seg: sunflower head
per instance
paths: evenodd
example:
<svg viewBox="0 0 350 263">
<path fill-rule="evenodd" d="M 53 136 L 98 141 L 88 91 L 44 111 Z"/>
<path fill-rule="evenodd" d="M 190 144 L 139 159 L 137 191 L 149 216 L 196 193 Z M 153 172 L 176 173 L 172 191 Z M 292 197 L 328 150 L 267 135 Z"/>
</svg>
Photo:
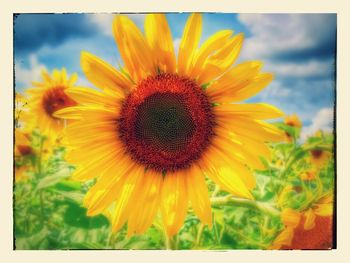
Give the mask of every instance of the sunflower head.
<svg viewBox="0 0 350 263">
<path fill-rule="evenodd" d="M 300 179 L 305 180 L 303 181 L 307 181 L 314 180 L 315 179 L 317 175 L 317 171 L 311 170 L 310 170 L 300 173 Z"/>
<path fill-rule="evenodd" d="M 298 116 L 295 114 L 291 114 L 293 115 L 286 116 L 284 120 L 285 124 L 289 126 L 297 128 L 301 128 L 302 127 L 302 123 Z"/>
<path fill-rule="evenodd" d="M 64 121 L 55 117 L 53 112 L 64 108 L 76 105 L 76 102 L 69 96 L 65 93 L 68 89 L 72 88 L 77 78 L 76 74 L 73 74 L 68 80 L 65 68 L 60 71 L 55 69 L 50 76 L 46 70 L 42 70 L 42 76 L 43 82 L 33 82 L 34 87 L 26 90 L 26 92 L 29 96 L 28 103 L 30 110 L 30 117 L 27 117 L 26 120 L 33 119 L 35 120 L 35 126 L 39 128 L 41 132 L 51 138 L 55 135 L 61 132 L 64 126 Z"/>
<path fill-rule="evenodd" d="M 316 148 L 309 151 L 309 159 L 312 166 L 316 169 L 320 169 L 324 167 L 328 162 L 331 156 L 331 153 L 328 151 L 320 148 Z"/>
<path fill-rule="evenodd" d="M 303 212 L 299 212 L 289 209 L 284 209 L 280 215 L 285 226 L 272 243 L 269 249 L 330 249 L 332 246 L 332 222 L 333 220 L 331 215 L 322 216 L 314 213 L 313 209 L 309 209 Z"/>
<path fill-rule="evenodd" d="M 86 76 L 99 90 L 73 88 L 65 91 L 79 106 L 67 107 L 56 112 L 53 116 L 75 121 L 66 128 L 67 139 L 71 150 L 67 157 L 78 166 L 73 178 L 83 181 L 97 177 L 96 183 L 89 191 L 84 201 L 90 216 L 110 209 L 112 227 L 115 232 L 128 221 L 128 234 L 142 233 L 151 225 L 156 214 L 160 211 L 167 234 L 173 236 L 183 224 L 189 203 L 203 223 L 211 225 L 212 216 L 205 176 L 209 177 L 223 189 L 235 195 L 251 199 L 255 181 L 249 167 L 258 168 L 264 167 L 259 156 L 269 157 L 270 152 L 265 142 L 283 140 L 283 132 L 263 120 L 283 116 L 282 112 L 273 106 L 264 103 L 252 104 L 236 103 L 254 95 L 264 88 L 273 78 L 272 74 L 261 72 L 262 63 L 258 61 L 245 62 L 233 67 L 243 43 L 243 34 L 234 35 L 231 30 L 222 30 L 211 36 L 199 47 L 202 25 L 201 14 L 191 14 L 186 24 L 176 59 L 171 33 L 165 16 L 161 14 L 148 14 L 145 19 L 145 35 L 127 16 L 116 16 L 113 25 L 113 33 L 124 63 L 122 70 L 118 70 L 92 54 L 83 51 L 81 58 L 82 69 Z"/>
<path fill-rule="evenodd" d="M 173 74 L 162 74 L 151 76 L 140 82 L 133 92 L 127 97 L 123 104 L 120 114 L 118 129 L 121 141 L 124 143 L 127 150 L 135 160 L 142 164 L 159 172 L 175 171 L 189 167 L 193 162 L 197 160 L 208 145 L 213 134 L 213 114 L 210 102 L 196 82 L 190 79 Z"/>
<path fill-rule="evenodd" d="M 34 153 L 34 151 L 31 145 L 29 133 L 24 132 L 18 129 L 16 129 L 15 132 L 15 156 L 17 157 L 21 157 L 30 155 Z"/>
<path fill-rule="evenodd" d="M 28 179 L 27 173 L 31 168 L 30 164 L 29 166 L 28 164 L 29 158 L 31 158 L 35 153 L 35 152 L 31 144 L 30 138 L 30 134 L 22 130 L 17 128 L 15 131 L 15 144 L 14 148 L 15 166 L 15 181 L 16 183 L 22 181 L 24 181 Z"/>
<path fill-rule="evenodd" d="M 16 183 L 23 182 L 27 181 L 29 178 L 27 174 L 28 171 L 30 171 L 31 167 L 27 165 L 15 165 L 15 181 Z"/>
</svg>

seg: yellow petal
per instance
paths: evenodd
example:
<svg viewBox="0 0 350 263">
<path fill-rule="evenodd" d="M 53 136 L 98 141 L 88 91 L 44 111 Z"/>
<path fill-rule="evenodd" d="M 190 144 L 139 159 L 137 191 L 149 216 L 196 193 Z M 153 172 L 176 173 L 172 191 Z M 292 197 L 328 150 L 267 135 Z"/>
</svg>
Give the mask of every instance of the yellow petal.
<svg viewBox="0 0 350 263">
<path fill-rule="evenodd" d="M 284 141 L 284 132 L 283 132 L 271 124 L 266 123 L 262 121 L 256 120 L 250 118 L 236 117 L 233 122 L 230 117 L 224 116 L 217 116 L 216 120 L 218 125 L 230 131 L 235 134 L 260 142 L 269 141 Z"/>
<path fill-rule="evenodd" d="M 147 230 L 147 229 L 152 223 L 158 211 L 163 180 L 162 175 L 163 174 L 150 170 L 144 174 L 139 189 L 136 190 L 137 196 L 138 201 L 134 205 L 128 221 L 128 235 L 135 234 L 140 234 Z"/>
<path fill-rule="evenodd" d="M 329 193 L 327 194 L 318 200 L 314 208 L 313 209 L 316 215 L 323 216 L 329 216 L 333 215 L 333 193 Z"/>
<path fill-rule="evenodd" d="M 218 79 L 210 85 L 207 92 L 213 92 L 209 94 L 214 97 L 216 94 L 220 95 L 220 92 L 224 91 L 228 89 L 232 89 L 232 87 L 239 87 L 248 83 L 258 74 L 262 67 L 262 62 L 258 61 L 248 61 L 240 64 L 234 67 L 225 73 Z"/>
<path fill-rule="evenodd" d="M 251 154 L 247 154 L 244 151 L 240 152 L 238 150 L 237 143 L 236 145 L 231 141 L 225 138 L 217 136 L 217 137 L 213 139 L 212 143 L 215 148 L 220 152 L 222 156 L 230 165 L 234 170 L 236 170 L 238 175 L 242 180 L 250 191 L 255 187 L 256 183 L 255 178 L 245 165 L 252 165 L 256 166 L 258 161 Z"/>
<path fill-rule="evenodd" d="M 315 219 L 316 217 L 312 209 L 311 208 L 307 210 L 304 214 L 305 220 L 304 225 L 304 229 L 306 230 L 310 230 L 314 228 L 315 226 Z"/>
<path fill-rule="evenodd" d="M 132 78 L 136 82 L 142 79 L 149 74 L 156 74 L 156 65 L 152 51 L 148 43 L 141 32 L 134 23 L 131 19 L 126 16 L 117 15 L 115 19 L 113 25 L 113 31 L 115 39 L 124 62 L 128 72 Z"/>
<path fill-rule="evenodd" d="M 233 139 L 240 142 L 241 143 L 243 148 L 247 150 L 248 152 L 253 153 L 258 156 L 264 156 L 262 157 L 269 159 L 267 160 L 271 160 L 271 152 L 267 146 L 264 142 L 264 141 L 252 139 L 242 135 L 235 134 L 231 132 L 228 132 Z"/>
<path fill-rule="evenodd" d="M 313 210 L 316 215 L 323 216 L 331 216 L 333 213 L 333 205 L 334 207 L 333 200 L 333 193 L 329 193 L 321 198 L 322 199 L 319 199 L 313 208 Z"/>
<path fill-rule="evenodd" d="M 294 210 L 290 208 L 286 208 L 282 210 L 281 215 L 281 219 L 284 224 L 284 225 L 289 226 L 294 228 L 298 226 L 300 221 L 301 216 L 300 212 Z"/>
<path fill-rule="evenodd" d="M 213 141 L 213 145 L 215 145 L 223 151 L 232 158 L 236 159 L 236 161 L 254 168 L 259 169 L 264 169 L 264 166 L 259 157 L 261 156 L 260 151 L 250 151 L 241 141 L 237 140 L 230 136 L 225 135 L 224 132 L 220 132 L 221 128 L 217 127 L 216 131 L 219 131 L 217 137 Z M 254 182 L 251 186 L 253 189 L 255 186 L 255 180 L 251 181 Z M 248 172 L 250 178 L 253 176 Z"/>
<path fill-rule="evenodd" d="M 172 173 L 168 172 L 165 176 L 161 196 L 161 212 L 164 225 L 167 233 L 170 237 L 177 233 L 183 224 L 187 212 L 188 202 L 188 198 L 185 180 L 185 174 L 182 172 Z"/>
<path fill-rule="evenodd" d="M 53 75 L 53 82 L 56 84 L 61 84 L 61 75 L 59 71 L 60 70 L 54 69 L 53 72 L 52 77 Z"/>
<path fill-rule="evenodd" d="M 319 215 L 320 216 L 331 216 L 333 213 L 333 204 L 319 204 L 315 206 L 314 210 L 315 214 Z"/>
<path fill-rule="evenodd" d="M 15 131 L 15 144 L 18 145 L 26 145 L 30 146 L 31 144 L 29 140 L 29 136 L 25 135 L 27 134 L 17 129 Z"/>
<path fill-rule="evenodd" d="M 119 198 L 119 193 L 121 193 L 123 188 L 130 181 L 128 181 L 136 167 L 135 163 L 125 156 L 119 156 L 120 163 L 117 166 L 115 162 L 110 162 L 106 163 L 100 162 L 100 171 L 97 171 L 99 176 L 96 183 L 89 191 L 84 200 L 84 205 L 89 210 L 87 211 L 88 215 L 95 215 L 100 213 L 111 205 L 111 203 Z"/>
<path fill-rule="evenodd" d="M 83 205 L 87 208 L 87 215 L 89 216 L 93 216 L 97 215 L 101 213 L 111 205 L 117 198 L 118 197 L 116 193 L 122 189 L 124 183 L 126 178 L 122 176 L 118 176 L 117 178 L 118 180 L 115 179 L 114 183 L 110 183 L 109 187 L 107 188 L 102 188 L 97 185 L 93 186 L 86 195 L 84 201 Z"/>
<path fill-rule="evenodd" d="M 200 168 L 193 164 L 192 166 L 185 175 L 188 192 L 189 200 L 191 201 L 192 207 L 194 211 L 201 220 L 203 224 L 208 224 L 210 228 L 212 224 L 212 219 L 211 206 L 209 198 L 208 189 L 205 181 L 205 177 Z"/>
<path fill-rule="evenodd" d="M 159 68 L 162 72 L 175 73 L 176 69 L 176 61 L 173 44 L 171 33 L 169 26 L 166 19 L 165 15 L 161 14 L 147 14 L 145 20 L 145 33 L 149 44 L 153 51 L 153 55 L 157 57 L 157 64 Z"/>
<path fill-rule="evenodd" d="M 62 109 L 55 112 L 54 112 L 53 116 L 57 118 L 68 119 L 77 120 L 82 119 L 88 117 L 91 121 L 95 118 L 100 121 L 107 120 L 116 116 L 117 115 L 114 109 L 103 108 L 99 106 L 94 105 L 94 106 L 89 105 L 88 107 L 84 106 L 77 106 L 67 107 Z"/>
<path fill-rule="evenodd" d="M 210 148 L 212 149 L 208 149 L 200 161 L 200 166 L 202 170 L 209 177 L 217 184 L 223 189 L 237 196 L 242 197 L 249 199 L 253 199 L 253 197 L 249 190 L 247 186 L 244 182 L 241 177 L 240 170 L 234 169 L 239 167 L 237 166 L 233 167 L 228 159 L 220 152 L 213 147 Z"/>
<path fill-rule="evenodd" d="M 93 152 L 89 152 L 82 154 L 82 151 L 71 151 L 69 159 L 67 156 L 67 160 L 75 160 L 71 163 L 75 163 L 76 160 L 82 160 L 86 162 L 83 164 L 79 164 L 76 169 L 72 174 L 72 179 L 78 181 L 86 181 L 100 176 L 106 170 L 113 166 L 118 155 L 118 150 L 105 149 L 98 147 L 99 151 L 95 151 Z M 100 153 L 104 150 L 103 154 Z M 96 152 L 99 154 L 100 155 L 96 155 Z M 75 152 L 75 156 L 71 156 L 74 154 Z"/>
<path fill-rule="evenodd" d="M 112 231 L 115 232 L 119 230 L 123 226 L 132 210 L 132 206 L 137 202 L 140 202 L 137 199 L 137 194 L 134 190 L 138 188 L 142 178 L 144 175 L 144 167 L 140 166 L 132 170 L 127 176 L 122 188 L 116 194 L 117 198 L 112 218 Z"/>
<path fill-rule="evenodd" d="M 190 71 L 189 76 L 190 76 L 195 79 L 196 79 L 201 71 L 204 64 L 208 57 L 216 51 L 219 50 L 229 37 L 233 34 L 233 30 L 222 30 L 209 37 L 200 48 L 196 54 L 194 58 L 193 65 L 190 66 Z"/>
<path fill-rule="evenodd" d="M 269 247 L 269 249 L 279 249 L 283 246 L 290 246 L 292 243 L 294 235 L 294 228 L 292 227 L 286 227 L 275 239 L 272 245 L 272 246 Z"/>
<path fill-rule="evenodd" d="M 62 68 L 60 77 L 60 81 L 61 83 L 66 84 L 67 82 L 67 73 L 65 68 Z"/>
<path fill-rule="evenodd" d="M 207 83 L 220 76 L 232 66 L 236 60 L 240 52 L 242 45 L 244 36 L 242 32 L 234 37 L 225 44 L 223 48 L 209 58 L 206 63 L 199 77 L 198 81 L 200 84 Z"/>
<path fill-rule="evenodd" d="M 226 104 L 217 106 L 213 108 L 216 115 L 219 116 L 225 115 L 230 118 L 234 121 L 235 117 L 246 117 L 254 119 L 258 119 L 262 120 L 265 119 L 278 118 L 283 116 L 283 112 L 277 108 L 271 105 L 263 103 L 259 103 L 257 104 Z"/>
<path fill-rule="evenodd" d="M 41 72 L 42 77 L 45 82 L 50 83 L 53 81 L 51 78 L 50 74 L 48 73 L 46 69 L 43 69 Z"/>
<path fill-rule="evenodd" d="M 81 52 L 81 63 L 82 69 L 88 80 L 92 82 L 95 86 L 104 90 L 108 90 L 122 98 L 127 94 L 132 86 L 132 82 L 128 78 L 106 62 L 95 56 L 87 52 Z"/>
<path fill-rule="evenodd" d="M 90 104 L 97 105 L 106 106 L 114 108 L 119 108 L 118 101 L 117 97 L 110 96 L 106 96 L 104 93 L 94 90 L 90 88 L 74 87 L 76 88 L 71 88 L 66 90 L 65 93 L 79 104 L 84 104 L 88 105 Z"/>
<path fill-rule="evenodd" d="M 73 73 L 67 83 L 69 86 L 73 86 L 77 80 L 78 78 L 78 77 L 77 73 L 74 73 L 74 75 Z"/>
<path fill-rule="evenodd" d="M 180 44 L 178 55 L 178 73 L 181 75 L 185 75 L 188 71 L 189 66 L 192 62 L 193 56 L 194 58 L 195 51 L 199 43 L 202 29 L 202 18 L 200 14 L 192 14 L 187 21 L 182 37 Z"/>
<path fill-rule="evenodd" d="M 219 96 L 216 93 L 216 96 L 211 98 L 216 102 L 235 102 L 244 100 L 249 98 L 253 96 L 259 92 L 267 86 L 273 79 L 273 75 L 269 73 L 260 73 L 246 83 L 241 83 L 240 85 L 236 86 L 230 86 L 232 87 L 221 92 Z M 208 92 L 208 93 L 210 97 L 210 92 Z"/>
</svg>

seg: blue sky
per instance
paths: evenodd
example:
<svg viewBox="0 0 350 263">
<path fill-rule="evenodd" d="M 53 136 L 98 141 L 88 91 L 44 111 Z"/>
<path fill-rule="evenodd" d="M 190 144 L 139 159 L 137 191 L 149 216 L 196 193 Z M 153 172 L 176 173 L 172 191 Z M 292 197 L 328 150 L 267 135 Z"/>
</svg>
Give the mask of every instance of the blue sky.
<svg viewBox="0 0 350 263">
<path fill-rule="evenodd" d="M 203 18 L 203 30 L 201 42 L 217 31 L 223 29 L 233 29 L 235 33 L 244 32 L 245 39 L 240 57 L 236 63 L 248 60 L 264 60 L 264 71 L 275 73 L 275 79 L 263 92 L 248 100 L 248 102 L 268 102 L 280 108 L 287 114 L 297 113 L 302 120 L 304 126 L 302 135 L 304 138 L 318 129 L 332 130 L 335 81 L 334 79 L 335 65 L 336 29 L 336 14 L 234 14 L 204 13 Z M 30 87 L 32 81 L 40 81 L 40 72 L 43 67 L 50 71 L 56 68 L 65 67 L 69 73 L 77 72 L 79 76 L 78 85 L 92 86 L 85 78 L 80 67 L 80 51 L 86 50 L 100 57 L 115 66 L 122 62 L 112 35 L 113 14 L 22 14 L 15 18 L 14 34 L 16 90 L 22 92 L 26 87 Z M 185 13 L 172 13 L 166 15 L 171 28 L 176 50 L 179 45 L 184 26 L 189 15 Z M 143 30 L 144 14 L 129 14 L 136 24 Z"/>
</svg>

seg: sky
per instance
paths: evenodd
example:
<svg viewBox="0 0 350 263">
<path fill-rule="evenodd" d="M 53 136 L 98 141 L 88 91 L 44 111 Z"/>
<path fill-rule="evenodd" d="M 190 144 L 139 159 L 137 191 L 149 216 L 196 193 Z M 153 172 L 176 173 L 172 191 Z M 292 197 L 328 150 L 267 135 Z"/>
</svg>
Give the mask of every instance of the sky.
<svg viewBox="0 0 350 263">
<path fill-rule="evenodd" d="M 214 33 L 223 29 L 230 29 L 237 33 L 244 32 L 245 38 L 240 56 L 236 63 L 246 61 L 259 60 L 264 62 L 263 71 L 272 73 L 276 76 L 272 83 L 260 93 L 246 101 L 251 103 L 264 102 L 272 104 L 278 107 L 286 114 L 297 114 L 303 122 L 302 140 L 320 129 L 331 132 L 333 125 L 333 113 L 335 93 L 336 21 L 336 14 L 240 14 L 204 13 L 201 43 Z M 76 85 L 92 87 L 85 77 L 80 66 L 80 53 L 84 50 L 92 53 L 113 65 L 123 64 L 112 34 L 112 22 L 115 14 L 102 13 L 100 14 L 22 14 L 14 17 L 14 34 L 15 88 L 17 92 L 23 92 L 25 88 L 31 87 L 31 81 L 41 81 L 40 71 L 44 68 L 51 72 L 55 68 L 66 68 L 69 75 L 77 71 L 79 78 Z M 170 13 L 165 15 L 169 23 L 176 52 L 179 46 L 184 27 L 189 13 Z M 127 14 L 143 32 L 143 27 L 145 14 Z"/>
</svg>

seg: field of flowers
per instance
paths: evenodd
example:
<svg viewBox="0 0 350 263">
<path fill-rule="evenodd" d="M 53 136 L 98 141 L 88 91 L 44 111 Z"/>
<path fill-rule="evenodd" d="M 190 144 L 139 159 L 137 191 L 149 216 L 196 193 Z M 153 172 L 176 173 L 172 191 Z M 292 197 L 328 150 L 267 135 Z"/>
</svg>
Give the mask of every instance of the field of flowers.
<svg viewBox="0 0 350 263">
<path fill-rule="evenodd" d="M 199 249 L 330 249 L 335 247 L 333 214 L 335 181 L 334 135 L 320 130 L 305 140 L 300 138 L 302 123 L 297 115 L 286 116 L 279 108 L 266 103 L 241 103 L 264 89 L 275 78 L 272 73 L 262 71 L 263 63 L 257 60 L 235 64 L 243 44 L 244 34 L 224 29 L 213 34 L 199 48 L 202 28 L 202 15 L 196 12 L 188 17 L 177 53 L 174 46 L 167 18 L 164 14 L 149 14 L 145 15 L 144 34 L 128 16 L 116 15 L 111 26 L 123 63 L 116 68 L 88 51 L 81 51 L 80 61 L 82 70 L 86 78 L 95 88 L 77 86 L 77 73 L 68 76 L 66 70 L 42 71 L 42 82 L 34 82 L 22 94 L 16 93 L 15 99 L 14 192 L 14 229 L 16 249 Z"/>
<path fill-rule="evenodd" d="M 257 182 L 253 192 L 254 200 L 235 197 L 222 190 L 207 178 L 212 209 L 213 223 L 212 227 L 204 226 L 190 208 L 182 229 L 174 236 L 170 238 L 165 234 L 161 220 L 157 217 L 150 228 L 142 235 L 127 236 L 126 225 L 118 232 L 112 232 L 108 213 L 90 217 L 86 215 L 86 209 L 82 205 L 84 197 L 89 188 L 94 184 L 94 180 L 82 183 L 71 180 L 70 175 L 76 168 L 65 160 L 66 149 L 62 141 L 51 141 L 35 129 L 28 133 L 23 133 L 20 128 L 15 128 L 16 141 L 15 145 L 14 214 L 15 225 L 14 229 L 16 249 L 201 249 L 205 250 L 212 249 L 330 249 L 333 245 L 333 214 L 334 176 L 333 135 L 319 131 L 303 143 L 299 142 L 299 135 L 302 128 L 297 116 L 291 116 L 283 122 L 275 123 L 278 128 L 283 129 L 287 137 L 284 142 L 268 144 L 272 154 L 271 160 L 263 159 L 264 169 L 253 171 Z M 19 121 L 21 111 L 17 111 L 15 118 Z"/>
</svg>

